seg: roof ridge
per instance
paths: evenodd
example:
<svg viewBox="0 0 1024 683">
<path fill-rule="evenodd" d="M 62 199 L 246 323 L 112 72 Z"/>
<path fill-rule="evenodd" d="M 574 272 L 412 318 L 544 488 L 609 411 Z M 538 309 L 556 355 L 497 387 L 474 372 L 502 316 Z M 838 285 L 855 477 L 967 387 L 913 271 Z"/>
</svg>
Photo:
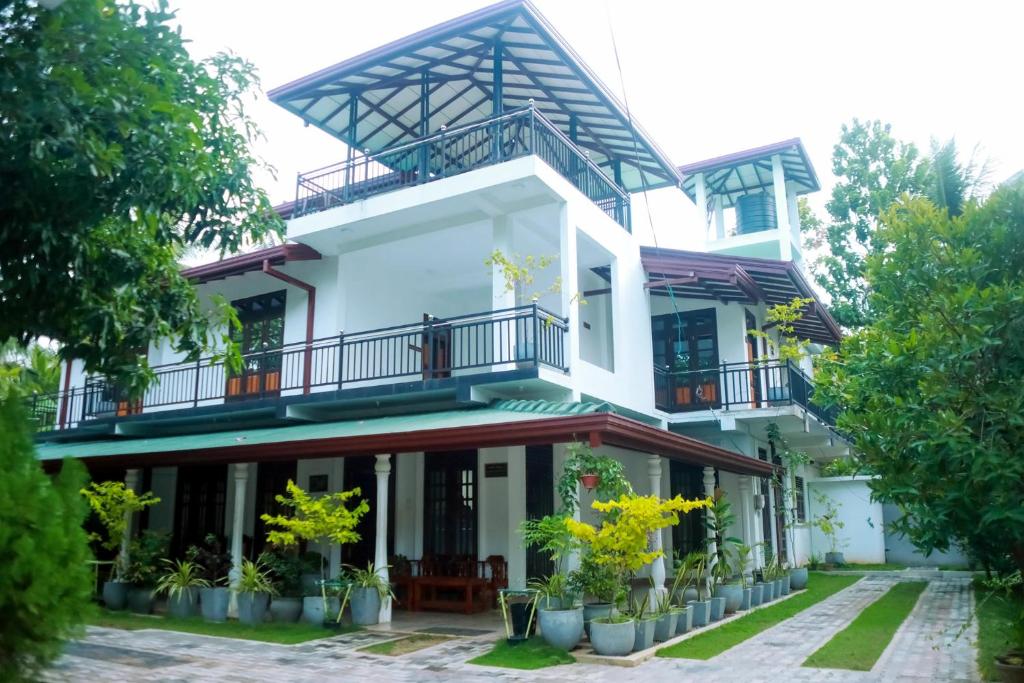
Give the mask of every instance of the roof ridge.
<svg viewBox="0 0 1024 683">
<path fill-rule="evenodd" d="M 603 412 L 612 413 L 616 412 L 613 406 L 606 402 L 562 402 L 539 399 L 528 400 L 524 399 L 497 399 L 490 404 L 490 408 L 512 412 L 563 415 L 576 415 Z"/>
</svg>

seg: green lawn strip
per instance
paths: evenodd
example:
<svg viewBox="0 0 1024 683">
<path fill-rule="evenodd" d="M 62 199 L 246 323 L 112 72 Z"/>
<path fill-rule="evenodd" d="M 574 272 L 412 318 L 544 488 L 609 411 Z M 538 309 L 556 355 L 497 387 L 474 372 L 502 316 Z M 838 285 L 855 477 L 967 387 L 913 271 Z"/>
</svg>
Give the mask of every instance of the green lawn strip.
<svg viewBox="0 0 1024 683">
<path fill-rule="evenodd" d="M 897 563 L 865 563 L 861 564 L 845 564 L 837 569 L 844 571 L 900 571 L 908 569 L 908 565 Z"/>
<path fill-rule="evenodd" d="M 976 589 L 976 615 L 978 622 L 977 661 L 983 680 L 1000 680 L 1000 676 L 995 667 L 994 658 L 1010 649 L 1010 639 L 1012 632 L 1014 619 L 1016 619 L 1024 605 L 1015 604 L 1001 592 L 990 596 L 989 591 Z"/>
<path fill-rule="evenodd" d="M 399 656 L 437 645 L 452 640 L 449 636 L 426 634 L 415 634 L 402 638 L 373 644 L 359 649 L 359 651 L 374 654 L 394 656 Z"/>
<path fill-rule="evenodd" d="M 864 671 L 870 671 L 897 631 L 914 607 L 921 593 L 928 586 L 926 581 L 897 583 L 880 598 L 863 610 L 851 623 L 815 652 L 802 665 L 806 667 L 826 668 Z"/>
<path fill-rule="evenodd" d="M 534 637 L 513 647 L 504 639 L 499 640 L 489 652 L 468 661 L 468 663 L 478 665 L 527 670 L 531 670 L 566 664 L 575 663 L 575 658 L 564 651 L 549 646 L 540 637 Z"/>
<path fill-rule="evenodd" d="M 858 575 L 833 575 L 811 572 L 807 589 L 781 602 L 751 612 L 739 618 L 671 646 L 658 650 L 657 656 L 665 657 L 707 660 L 795 615 L 858 581 L 862 577 Z"/>
<path fill-rule="evenodd" d="M 294 644 L 334 636 L 340 633 L 358 630 L 358 627 L 347 627 L 339 631 L 304 623 L 267 623 L 256 626 L 245 625 L 235 621 L 220 623 L 205 622 L 199 617 L 184 619 L 137 615 L 126 612 L 117 612 L 97 608 L 86 618 L 86 623 L 90 625 L 127 630 L 160 629 L 194 634 L 234 638 L 281 644 Z"/>
</svg>

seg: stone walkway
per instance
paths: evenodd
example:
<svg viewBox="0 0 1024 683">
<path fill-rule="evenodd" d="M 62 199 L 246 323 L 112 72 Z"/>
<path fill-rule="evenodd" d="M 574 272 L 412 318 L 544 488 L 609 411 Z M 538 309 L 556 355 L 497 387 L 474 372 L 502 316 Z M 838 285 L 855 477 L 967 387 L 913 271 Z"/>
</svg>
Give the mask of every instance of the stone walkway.
<svg viewBox="0 0 1024 683">
<path fill-rule="evenodd" d="M 953 638 L 973 607 L 968 579 L 930 576 L 932 582 L 871 673 L 802 668 L 801 663 L 897 581 L 917 577 L 903 573 L 875 573 L 788 620 L 708 661 L 656 658 L 635 668 L 577 664 L 528 672 L 473 666 L 464 662 L 490 649 L 492 640 L 487 637 L 460 638 L 398 658 L 369 655 L 355 649 L 392 637 L 383 632 L 362 632 L 291 646 L 285 646 L 154 630 L 131 632 L 91 627 L 83 640 L 68 644 L 66 653 L 51 670 L 48 677 L 52 681 L 263 681 L 269 682 L 294 681 L 358 680 L 362 683 L 390 681 L 576 681 L 589 683 L 668 680 L 695 680 L 751 683 L 785 681 L 873 681 L 919 683 L 926 681 L 978 681 L 974 659 L 973 628 L 958 639 Z"/>
</svg>

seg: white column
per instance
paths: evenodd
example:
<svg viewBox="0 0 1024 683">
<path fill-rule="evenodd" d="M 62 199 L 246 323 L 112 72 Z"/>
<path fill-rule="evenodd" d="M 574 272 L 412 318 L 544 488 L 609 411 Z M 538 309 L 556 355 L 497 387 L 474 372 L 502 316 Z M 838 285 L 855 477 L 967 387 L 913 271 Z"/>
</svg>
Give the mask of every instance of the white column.
<svg viewBox="0 0 1024 683">
<path fill-rule="evenodd" d="M 753 537 L 755 542 L 754 559 L 754 566 L 756 570 L 764 567 L 763 532 L 763 525 L 762 521 L 765 502 L 761 496 L 760 481 L 758 478 L 752 476 L 751 481 L 754 492 L 754 520 Z"/>
<path fill-rule="evenodd" d="M 561 204 L 560 219 L 560 246 L 561 312 L 568 317 L 568 342 L 565 350 L 566 356 L 565 361 L 571 372 L 578 366 L 580 328 L 579 311 L 579 299 L 575 296 L 579 290 L 578 279 L 577 238 L 577 230 L 568 202 Z M 579 400 L 579 388 L 572 388 L 572 400 Z"/>
<path fill-rule="evenodd" d="M 789 207 L 785 182 L 785 175 L 781 155 L 772 155 L 773 183 L 774 195 L 777 218 L 781 260 L 787 261 L 792 260 L 790 232 L 791 228 L 789 213 Z"/>
<path fill-rule="evenodd" d="M 345 491 L 345 479 L 344 475 L 345 459 L 341 457 L 331 459 L 329 470 L 329 490 L 334 493 Z M 329 576 L 339 576 L 342 568 L 341 557 L 341 544 L 331 544 L 319 550 L 327 555 Z"/>
<path fill-rule="evenodd" d="M 695 182 L 694 188 L 695 194 L 695 202 L 697 206 L 702 224 L 705 228 L 705 239 L 707 239 L 711 227 L 708 221 L 708 207 L 707 188 L 704 173 L 699 173 L 694 176 Z"/>
<path fill-rule="evenodd" d="M 526 589 L 526 553 L 518 527 L 526 518 L 526 463 L 524 446 L 507 447 L 507 470 L 508 502 L 507 519 L 509 544 L 508 567 L 508 585 L 510 589 Z"/>
<path fill-rule="evenodd" d="M 229 582 L 232 589 L 229 604 L 229 615 L 237 616 L 237 586 L 241 576 L 241 567 L 243 556 L 242 544 L 244 531 L 246 494 L 249 471 L 249 463 L 235 463 L 233 467 L 234 493 L 234 500 L 232 520 L 231 549 L 232 568 L 229 572 Z"/>
<path fill-rule="evenodd" d="M 750 561 L 755 563 L 756 547 L 755 549 L 754 531 L 756 527 L 756 520 L 753 519 L 752 514 L 753 504 L 751 488 L 751 478 L 742 474 L 739 478 L 741 528 L 744 543 L 754 548 L 751 554 Z M 752 566 L 748 565 L 742 569 L 745 575 L 750 575 L 752 572 Z"/>
<path fill-rule="evenodd" d="M 715 195 L 713 199 L 714 203 L 714 218 L 716 239 L 721 239 L 725 238 L 724 209 L 724 203 L 722 195 Z"/>
<path fill-rule="evenodd" d="M 786 558 L 780 558 L 780 562 L 784 561 L 788 563 L 791 568 L 794 564 L 795 550 L 793 547 L 795 539 L 790 535 L 789 531 L 792 527 L 793 521 L 793 506 L 792 477 L 788 469 L 782 478 L 783 520 L 784 527 L 780 530 L 786 539 Z"/>
<path fill-rule="evenodd" d="M 651 597 L 651 605 L 656 604 L 661 595 L 665 593 L 666 570 L 664 556 L 655 559 L 651 564 L 651 575 L 654 585 L 653 595 Z M 660 456 L 652 454 L 648 456 L 648 471 L 651 494 L 660 498 L 662 490 L 662 466 Z M 653 535 L 653 550 L 663 550 L 662 530 L 658 530 Z"/>
<path fill-rule="evenodd" d="M 377 486 L 375 552 L 375 566 L 377 573 L 385 582 L 389 582 L 387 536 L 388 524 L 388 506 L 389 478 L 391 471 L 390 454 L 377 454 L 375 468 Z M 379 613 L 379 623 L 390 623 L 392 610 L 391 600 L 389 597 L 382 600 Z"/>
<path fill-rule="evenodd" d="M 122 538 L 120 552 L 120 567 L 127 568 L 130 561 L 130 542 L 133 535 L 134 525 L 134 514 L 130 512 L 125 512 L 125 530 Z M 127 469 L 125 477 L 125 488 L 137 492 L 137 488 L 140 480 L 140 469 Z M 119 579 L 122 574 L 118 573 Z"/>
<path fill-rule="evenodd" d="M 709 557 L 707 568 L 708 570 L 708 576 L 707 580 L 710 590 L 710 571 L 717 561 L 717 542 L 713 531 L 709 528 L 707 531 L 708 545 L 707 550 Z M 714 498 L 715 492 L 715 471 L 713 467 L 703 467 L 703 481 L 706 498 Z M 709 522 L 714 519 L 713 513 L 709 510 L 705 510 Z"/>
</svg>

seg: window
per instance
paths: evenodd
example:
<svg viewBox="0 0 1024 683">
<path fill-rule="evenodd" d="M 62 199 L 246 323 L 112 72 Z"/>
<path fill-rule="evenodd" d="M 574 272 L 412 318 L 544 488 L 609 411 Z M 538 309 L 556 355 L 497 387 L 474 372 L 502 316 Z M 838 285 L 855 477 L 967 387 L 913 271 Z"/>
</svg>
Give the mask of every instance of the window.
<svg viewBox="0 0 1024 683">
<path fill-rule="evenodd" d="M 239 344 L 243 359 L 243 367 L 241 374 L 228 377 L 226 393 L 228 400 L 247 398 L 253 396 L 277 395 L 281 388 L 282 355 L 279 350 L 283 347 L 284 320 L 286 296 L 285 290 L 234 301 L 232 305 L 236 310 L 241 326 L 232 332 L 233 340 Z"/>
<path fill-rule="evenodd" d="M 804 478 L 797 476 L 794 481 L 795 510 L 796 520 L 799 523 L 806 522 L 806 513 L 805 490 Z"/>
</svg>

